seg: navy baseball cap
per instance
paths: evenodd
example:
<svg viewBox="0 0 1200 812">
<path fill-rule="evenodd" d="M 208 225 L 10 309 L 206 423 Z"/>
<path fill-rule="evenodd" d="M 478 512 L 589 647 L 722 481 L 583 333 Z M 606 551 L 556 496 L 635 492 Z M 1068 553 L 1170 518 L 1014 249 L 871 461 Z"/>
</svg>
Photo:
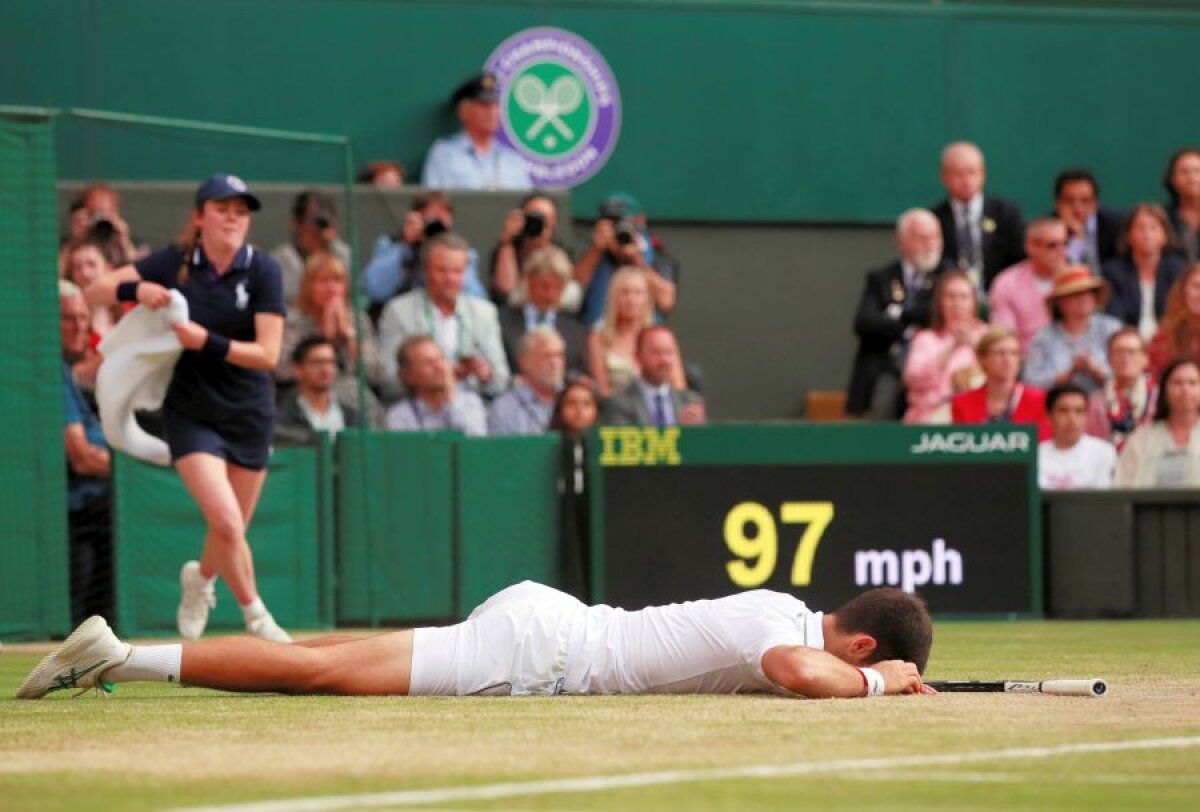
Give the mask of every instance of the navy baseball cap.
<svg viewBox="0 0 1200 812">
<path fill-rule="evenodd" d="M 452 103 L 457 104 L 464 100 L 480 101 L 489 103 L 498 101 L 499 96 L 497 78 L 494 74 L 486 72 L 471 77 L 458 86 L 452 94 Z"/>
<path fill-rule="evenodd" d="M 222 200 L 239 197 L 245 200 L 250 211 L 257 211 L 261 209 L 261 204 L 258 198 L 251 193 L 247 184 L 240 178 L 234 175 L 217 174 L 202 182 L 198 188 L 195 197 L 195 204 L 198 208 L 207 200 Z"/>
</svg>

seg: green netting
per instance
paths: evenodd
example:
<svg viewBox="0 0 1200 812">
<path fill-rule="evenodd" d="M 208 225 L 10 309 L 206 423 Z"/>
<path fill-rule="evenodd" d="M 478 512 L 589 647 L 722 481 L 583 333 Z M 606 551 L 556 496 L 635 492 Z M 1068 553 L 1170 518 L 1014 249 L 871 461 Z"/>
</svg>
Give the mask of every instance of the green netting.
<svg viewBox="0 0 1200 812">
<path fill-rule="evenodd" d="M 66 514 L 66 476 L 62 446 L 63 407 L 55 263 L 56 220 L 54 187 L 55 169 L 52 123 L 46 119 L 0 118 L 0 274 L 5 293 L 0 299 L 0 374 L 7 390 L 0 398 L 0 454 L 4 459 L 0 482 L 0 639 L 18 639 L 61 634 L 68 630 Z"/>
</svg>

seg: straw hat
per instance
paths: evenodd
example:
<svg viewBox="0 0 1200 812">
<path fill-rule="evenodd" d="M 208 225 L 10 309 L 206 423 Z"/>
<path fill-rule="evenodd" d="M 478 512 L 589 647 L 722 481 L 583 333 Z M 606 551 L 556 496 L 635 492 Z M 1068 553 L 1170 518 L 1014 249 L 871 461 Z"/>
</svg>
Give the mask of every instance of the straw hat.
<svg viewBox="0 0 1200 812">
<path fill-rule="evenodd" d="M 1053 287 L 1046 296 L 1047 305 L 1051 307 L 1057 299 L 1083 292 L 1096 292 L 1098 310 L 1105 306 L 1109 297 L 1109 286 L 1105 279 L 1094 276 L 1090 268 L 1083 265 L 1066 265 L 1056 271 L 1053 278 Z"/>
</svg>

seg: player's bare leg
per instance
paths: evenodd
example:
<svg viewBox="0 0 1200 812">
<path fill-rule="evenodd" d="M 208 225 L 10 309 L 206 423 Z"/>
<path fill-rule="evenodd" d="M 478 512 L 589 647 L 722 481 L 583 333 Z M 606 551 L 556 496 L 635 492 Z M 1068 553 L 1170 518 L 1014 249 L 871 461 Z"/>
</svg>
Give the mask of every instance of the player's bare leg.
<svg viewBox="0 0 1200 812">
<path fill-rule="evenodd" d="M 106 683 L 138 681 L 164 681 L 209 688 L 245 692 L 319 693 L 354 695 L 407 695 L 411 683 L 413 631 L 405 630 L 364 638 L 324 637 L 302 645 L 281 644 L 250 637 L 217 638 L 195 643 L 131 646 L 118 639 L 101 617 L 94 616 L 79 626 L 65 642 L 40 662 L 18 689 L 18 698 L 36 699 L 58 690 L 107 687 Z"/>
<path fill-rule="evenodd" d="M 181 682 L 186 685 L 234 691 L 363 695 L 407 695 L 410 683 L 413 633 L 410 629 L 357 639 L 317 639 L 305 645 L 284 645 L 247 637 L 220 638 L 182 645 Z"/>
</svg>

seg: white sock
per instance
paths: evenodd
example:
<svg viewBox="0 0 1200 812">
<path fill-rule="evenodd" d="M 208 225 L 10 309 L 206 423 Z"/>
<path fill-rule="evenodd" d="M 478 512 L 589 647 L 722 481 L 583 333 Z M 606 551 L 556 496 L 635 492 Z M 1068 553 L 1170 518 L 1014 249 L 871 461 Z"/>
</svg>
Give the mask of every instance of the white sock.
<svg viewBox="0 0 1200 812">
<path fill-rule="evenodd" d="M 245 624 L 248 625 L 253 621 L 268 613 L 268 611 L 259 595 L 250 604 L 241 605 L 241 608 Z"/>
<path fill-rule="evenodd" d="M 106 670 L 103 675 L 104 681 L 115 683 L 135 681 L 163 681 L 179 684 L 182 654 L 182 644 L 165 644 L 167 645 L 133 646 L 129 657 L 124 664 Z"/>
</svg>

